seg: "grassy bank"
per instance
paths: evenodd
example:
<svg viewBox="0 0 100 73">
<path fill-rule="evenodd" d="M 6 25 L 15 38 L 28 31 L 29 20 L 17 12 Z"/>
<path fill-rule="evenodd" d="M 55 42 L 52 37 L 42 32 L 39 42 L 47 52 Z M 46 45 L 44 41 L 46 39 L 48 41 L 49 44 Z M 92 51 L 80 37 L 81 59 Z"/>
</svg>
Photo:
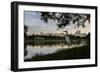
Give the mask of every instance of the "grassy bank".
<svg viewBox="0 0 100 73">
<path fill-rule="evenodd" d="M 34 57 L 31 59 L 26 59 L 25 62 L 30 61 L 40 61 L 53 60 L 60 60 L 73 59 L 79 59 L 90 58 L 90 46 L 88 45 L 89 46 L 78 47 L 77 49 L 77 47 L 69 49 L 65 49 L 56 51 L 55 53 L 44 55 L 38 55 L 38 54 Z"/>
</svg>

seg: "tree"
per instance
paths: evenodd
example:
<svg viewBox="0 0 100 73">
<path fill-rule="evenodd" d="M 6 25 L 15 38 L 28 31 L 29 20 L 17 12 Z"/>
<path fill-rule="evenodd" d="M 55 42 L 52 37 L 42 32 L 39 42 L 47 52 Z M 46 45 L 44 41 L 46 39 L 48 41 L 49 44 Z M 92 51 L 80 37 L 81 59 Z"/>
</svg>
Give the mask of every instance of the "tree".
<svg viewBox="0 0 100 73">
<path fill-rule="evenodd" d="M 25 39 L 27 36 L 26 31 L 27 33 L 28 28 L 25 24 L 24 26 L 24 35 Z"/>
<path fill-rule="evenodd" d="M 26 25 L 24 25 L 24 32 L 27 32 L 28 30 L 28 26 Z"/>
<path fill-rule="evenodd" d="M 85 22 L 88 20 L 90 24 L 90 14 L 86 14 L 72 13 L 66 13 L 52 12 L 40 12 L 41 14 L 41 20 L 45 22 L 43 23 L 48 23 L 49 18 L 50 19 L 53 20 L 57 22 L 58 29 L 62 28 L 63 29 L 66 25 L 70 25 L 72 23 L 77 25 L 78 28 L 80 26 L 85 27 Z"/>
</svg>

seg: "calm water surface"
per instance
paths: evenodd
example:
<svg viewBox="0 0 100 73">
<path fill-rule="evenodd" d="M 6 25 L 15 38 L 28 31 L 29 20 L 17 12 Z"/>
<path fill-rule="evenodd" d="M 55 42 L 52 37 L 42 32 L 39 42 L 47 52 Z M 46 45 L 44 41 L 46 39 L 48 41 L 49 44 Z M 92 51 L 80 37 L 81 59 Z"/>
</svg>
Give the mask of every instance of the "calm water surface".
<svg viewBox="0 0 100 73">
<path fill-rule="evenodd" d="M 65 43 L 61 43 L 49 44 L 51 43 L 47 44 L 43 45 L 45 44 L 35 44 L 29 45 L 27 44 L 24 50 L 24 61 L 26 59 L 30 59 L 35 56 L 38 55 L 45 55 L 54 53 L 59 50 L 66 49 L 70 49 L 76 47 L 81 47 L 85 45 L 87 45 L 87 41 L 86 40 L 82 40 L 79 42 L 75 40 L 72 41 L 74 42 L 70 45 L 66 45 Z M 26 53 L 26 54 L 25 55 L 25 53 Z"/>
</svg>

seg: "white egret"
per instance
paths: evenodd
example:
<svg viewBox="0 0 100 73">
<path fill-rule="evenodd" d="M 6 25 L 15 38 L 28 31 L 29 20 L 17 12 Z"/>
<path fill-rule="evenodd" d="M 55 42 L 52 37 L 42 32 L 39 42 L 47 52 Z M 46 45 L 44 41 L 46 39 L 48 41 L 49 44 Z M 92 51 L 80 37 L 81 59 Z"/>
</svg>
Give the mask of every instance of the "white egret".
<svg viewBox="0 0 100 73">
<path fill-rule="evenodd" d="M 71 43 L 70 39 L 68 35 L 68 32 L 67 31 L 63 31 L 67 33 L 64 35 L 65 43 L 68 45 L 72 44 Z"/>
</svg>

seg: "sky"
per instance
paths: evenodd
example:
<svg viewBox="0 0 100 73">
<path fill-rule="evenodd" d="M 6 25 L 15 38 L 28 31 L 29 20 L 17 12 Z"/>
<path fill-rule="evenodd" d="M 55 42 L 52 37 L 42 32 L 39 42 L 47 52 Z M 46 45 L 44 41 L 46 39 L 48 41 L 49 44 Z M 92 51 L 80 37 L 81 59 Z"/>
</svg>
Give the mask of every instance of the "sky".
<svg viewBox="0 0 100 73">
<path fill-rule="evenodd" d="M 66 30 L 67 30 L 69 34 L 70 33 L 74 34 L 75 32 L 80 30 L 82 33 L 86 33 L 90 32 L 90 25 L 87 20 L 85 23 L 85 26 L 87 26 L 83 28 L 81 25 L 79 28 L 75 28 L 75 25 L 74 24 L 68 25 L 62 29 L 57 30 L 57 24 L 56 26 L 57 22 L 54 21 L 49 19 L 48 22 L 49 23 L 45 23 L 39 18 L 41 17 L 39 12 L 31 11 L 24 11 L 24 25 L 27 25 L 28 27 L 28 33 L 32 33 L 35 32 L 33 33 L 42 32 L 47 32 L 45 33 L 52 32 L 62 32 Z"/>
</svg>

